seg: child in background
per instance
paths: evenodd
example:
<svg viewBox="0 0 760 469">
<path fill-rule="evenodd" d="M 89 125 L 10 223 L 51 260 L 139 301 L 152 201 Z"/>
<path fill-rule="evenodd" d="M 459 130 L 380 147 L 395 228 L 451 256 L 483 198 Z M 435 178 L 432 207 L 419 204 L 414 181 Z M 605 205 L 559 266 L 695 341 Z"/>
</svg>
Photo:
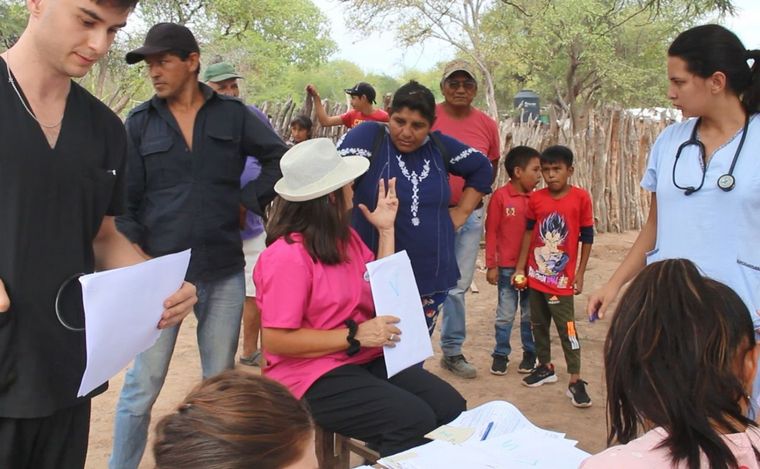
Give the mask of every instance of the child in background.
<svg viewBox="0 0 760 469">
<path fill-rule="evenodd" d="M 492 355 L 493 359 L 490 371 L 497 376 L 506 374 L 511 351 L 510 338 L 515 316 L 519 305 L 521 317 L 520 324 L 520 334 L 524 356 L 518 367 L 518 373 L 531 373 L 535 367 L 536 355 L 530 320 L 529 293 L 520 282 L 513 286 L 512 279 L 517 263 L 526 224 L 526 215 L 529 197 L 541 178 L 541 167 L 538 150 L 525 146 L 517 146 L 509 151 L 505 158 L 504 165 L 510 179 L 507 184 L 495 191 L 489 202 L 485 227 L 487 281 L 493 285 L 498 285 L 498 302 L 495 325 L 495 347 Z"/>
<path fill-rule="evenodd" d="M 575 407 L 590 407 L 592 403 L 585 386 L 589 384 L 580 378 L 581 360 L 581 350 L 574 317 L 574 295 L 582 292 L 583 280 L 593 241 L 593 214 L 590 195 L 585 190 L 568 184 L 568 179 L 573 173 L 573 153 L 569 148 L 558 145 L 545 149 L 540 157 L 542 174 L 547 187 L 531 194 L 528 206 L 527 226 L 514 276 L 524 275 L 527 263 L 531 319 L 539 367 L 522 380 L 524 385 L 534 387 L 557 381 L 551 358 L 549 329 L 553 318 L 560 338 L 570 378 L 567 393 Z M 580 259 L 578 259 L 578 246 L 581 242 Z"/>
<path fill-rule="evenodd" d="M 312 138 L 312 122 L 310 118 L 305 115 L 299 115 L 290 122 L 290 138 L 288 142 L 291 146 Z"/>
</svg>

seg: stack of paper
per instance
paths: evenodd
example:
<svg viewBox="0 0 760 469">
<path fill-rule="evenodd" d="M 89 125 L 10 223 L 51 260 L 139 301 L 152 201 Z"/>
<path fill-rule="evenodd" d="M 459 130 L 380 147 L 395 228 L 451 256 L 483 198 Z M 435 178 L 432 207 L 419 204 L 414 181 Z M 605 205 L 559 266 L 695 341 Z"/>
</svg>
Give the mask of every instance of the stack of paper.
<svg viewBox="0 0 760 469">
<path fill-rule="evenodd" d="M 565 439 L 565 434 L 544 430 L 534 425 L 512 404 L 502 401 L 492 401 L 462 414 L 449 424 L 440 427 L 426 436 L 435 441 L 398 454 L 381 459 L 379 463 L 390 469 L 456 468 L 487 469 L 514 468 L 577 468 L 589 454 L 576 448 L 577 441 Z"/>
</svg>

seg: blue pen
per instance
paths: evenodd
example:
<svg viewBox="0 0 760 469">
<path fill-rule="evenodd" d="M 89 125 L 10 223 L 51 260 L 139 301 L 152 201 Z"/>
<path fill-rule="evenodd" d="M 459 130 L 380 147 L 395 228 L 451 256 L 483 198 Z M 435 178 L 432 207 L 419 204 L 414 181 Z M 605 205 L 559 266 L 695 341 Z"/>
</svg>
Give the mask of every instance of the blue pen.
<svg viewBox="0 0 760 469">
<path fill-rule="evenodd" d="M 494 423 L 493 421 L 492 421 L 488 423 L 486 428 L 482 436 L 480 441 L 485 441 L 493 427 Z"/>
</svg>

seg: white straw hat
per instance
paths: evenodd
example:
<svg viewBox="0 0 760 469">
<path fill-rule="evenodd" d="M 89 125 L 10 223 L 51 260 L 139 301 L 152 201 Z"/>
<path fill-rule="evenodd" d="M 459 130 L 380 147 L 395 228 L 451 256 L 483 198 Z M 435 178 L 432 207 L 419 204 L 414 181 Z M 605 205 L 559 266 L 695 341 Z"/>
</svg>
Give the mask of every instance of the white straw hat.
<svg viewBox="0 0 760 469">
<path fill-rule="evenodd" d="M 304 141 L 294 146 L 285 153 L 280 161 L 280 165 L 283 176 L 274 186 L 275 191 L 285 200 L 298 202 L 311 200 L 327 194 L 349 183 L 359 176 L 366 172 L 369 166 L 369 159 L 359 156 L 340 156 L 332 140 L 325 138 L 316 138 Z"/>
</svg>

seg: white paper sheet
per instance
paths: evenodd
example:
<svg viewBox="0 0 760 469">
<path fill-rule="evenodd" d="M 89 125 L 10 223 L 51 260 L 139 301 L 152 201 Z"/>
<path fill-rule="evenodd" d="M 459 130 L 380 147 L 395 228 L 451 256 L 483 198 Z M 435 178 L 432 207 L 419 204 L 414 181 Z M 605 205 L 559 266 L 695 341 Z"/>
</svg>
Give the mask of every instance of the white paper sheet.
<svg viewBox="0 0 760 469">
<path fill-rule="evenodd" d="M 440 427 L 429 435 L 438 435 L 441 439 L 380 460 L 381 464 L 391 469 L 425 469 L 434 467 L 438 469 L 485 468 L 511 469 L 576 468 L 589 454 L 575 448 L 576 441 L 565 439 L 564 434 L 545 430 L 534 425 L 513 405 L 504 401 L 491 401 L 464 413 L 447 425 Z M 458 435 L 454 429 L 465 429 L 469 431 L 468 435 Z M 491 428 L 485 441 L 482 437 L 490 423 Z"/>
<path fill-rule="evenodd" d="M 384 347 L 384 357 L 389 378 L 412 365 L 419 363 L 433 355 L 433 351 L 415 278 L 406 251 L 401 251 L 392 255 L 367 264 L 372 289 L 372 293 L 377 315 L 392 315 L 401 318 L 398 327 L 402 333 L 395 347 Z"/>
<path fill-rule="evenodd" d="M 487 439 L 491 439 L 509 433 L 524 429 L 540 429 L 534 425 L 513 405 L 505 401 L 491 401 L 475 408 L 464 412 L 453 421 L 449 423 L 449 426 L 470 428 L 474 429 L 474 434 L 464 443 L 480 442 L 489 424 L 492 423 Z"/>
<path fill-rule="evenodd" d="M 133 266 L 82 276 L 79 280 L 82 285 L 87 353 L 87 364 L 77 396 L 84 396 L 114 376 L 132 361 L 135 356 L 152 346 L 160 335 L 157 325 L 164 309 L 163 302 L 181 287 L 190 261 L 190 250 L 156 258 Z"/>
</svg>

